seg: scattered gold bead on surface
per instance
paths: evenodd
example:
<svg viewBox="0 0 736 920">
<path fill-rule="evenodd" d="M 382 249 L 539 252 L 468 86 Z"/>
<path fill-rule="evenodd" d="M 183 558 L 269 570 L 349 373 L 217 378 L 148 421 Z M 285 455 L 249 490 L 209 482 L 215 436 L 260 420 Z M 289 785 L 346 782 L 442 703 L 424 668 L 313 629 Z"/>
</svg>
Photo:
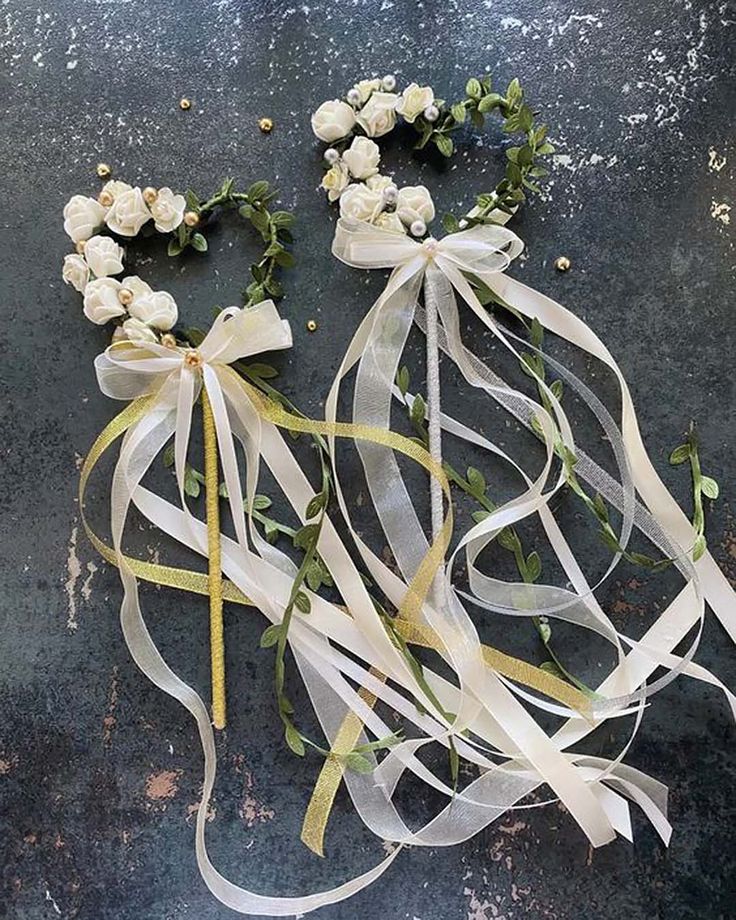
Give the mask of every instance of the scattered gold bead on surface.
<svg viewBox="0 0 736 920">
<path fill-rule="evenodd" d="M 260 129 L 264 133 L 270 133 L 273 129 L 273 120 L 269 117 L 263 117 L 259 119 L 258 125 Z"/>
<path fill-rule="evenodd" d="M 132 291 L 126 288 L 121 288 L 118 292 L 118 298 L 120 302 L 123 306 L 127 306 L 131 304 L 134 296 Z"/>
<path fill-rule="evenodd" d="M 108 178 L 111 176 L 112 170 L 111 166 L 108 164 L 103 162 L 97 163 L 97 173 L 100 178 Z"/>
<path fill-rule="evenodd" d="M 189 110 L 191 107 L 191 100 L 185 96 L 180 99 L 179 105 L 182 110 Z"/>
<path fill-rule="evenodd" d="M 83 254 L 86 246 L 86 241 L 81 240 L 76 243 L 75 247 L 78 254 Z"/>
<path fill-rule="evenodd" d="M 158 192 L 156 188 L 150 186 L 143 189 L 143 197 L 147 204 L 151 204 L 155 202 L 158 196 Z"/>
<path fill-rule="evenodd" d="M 556 269 L 560 272 L 564 272 L 568 271 L 571 267 L 571 260 L 566 256 L 559 256 L 555 261 L 554 265 Z"/>
<path fill-rule="evenodd" d="M 176 339 L 174 335 L 170 333 L 164 333 L 160 339 L 160 344 L 168 348 L 176 348 L 177 344 Z"/>
<path fill-rule="evenodd" d="M 185 352 L 184 359 L 184 363 L 191 368 L 199 368 L 202 364 L 202 359 L 198 350 L 194 349 L 190 349 Z"/>
<path fill-rule="evenodd" d="M 113 204 L 114 200 L 113 195 L 108 191 L 103 190 L 99 193 L 98 198 L 98 203 L 104 207 L 109 207 Z"/>
<path fill-rule="evenodd" d="M 196 227 L 199 223 L 200 219 L 198 214 L 193 211 L 188 211 L 184 214 L 184 218 L 183 218 L 185 225 L 191 228 Z"/>
<path fill-rule="evenodd" d="M 318 326 L 317 322 L 313 319 L 309 319 L 306 324 L 306 327 L 309 332 L 314 332 L 317 330 Z"/>
</svg>

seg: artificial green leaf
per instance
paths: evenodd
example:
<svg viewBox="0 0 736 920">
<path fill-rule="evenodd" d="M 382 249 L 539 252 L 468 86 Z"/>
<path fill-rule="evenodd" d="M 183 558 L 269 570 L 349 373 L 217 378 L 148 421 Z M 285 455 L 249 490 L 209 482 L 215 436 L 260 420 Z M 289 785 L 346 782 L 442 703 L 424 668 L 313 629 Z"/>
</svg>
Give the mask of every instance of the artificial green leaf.
<svg viewBox="0 0 736 920">
<path fill-rule="evenodd" d="M 479 80 L 475 78 L 470 78 L 466 84 L 465 91 L 468 97 L 475 99 L 480 99 L 482 92 L 482 88 Z"/>
<path fill-rule="evenodd" d="M 179 255 L 182 251 L 182 247 L 176 239 L 173 238 L 169 240 L 167 248 L 167 254 L 172 257 Z"/>
<path fill-rule="evenodd" d="M 295 215 L 289 212 L 281 210 L 282 211 L 275 211 L 271 216 L 271 224 L 277 228 L 289 228 L 295 223 Z"/>
<path fill-rule="evenodd" d="M 163 455 L 163 462 L 166 467 L 170 467 L 173 466 L 175 459 L 175 446 L 172 441 L 165 449 Z"/>
<path fill-rule="evenodd" d="M 278 624 L 271 624 L 265 629 L 260 638 L 260 647 L 265 649 L 276 645 L 279 640 L 281 633 L 282 626 L 279 622 Z"/>
<path fill-rule="evenodd" d="M 426 406 L 423 397 L 419 394 L 417 394 L 414 399 L 411 409 L 411 418 L 414 423 L 420 425 L 424 423 Z"/>
<path fill-rule="evenodd" d="M 701 490 L 706 497 L 712 500 L 718 499 L 719 495 L 719 486 L 716 480 L 708 476 L 703 476 L 700 483 Z"/>
<path fill-rule="evenodd" d="M 463 124 L 466 119 L 466 109 L 463 103 L 455 103 L 451 108 L 451 114 L 454 120 L 459 124 Z"/>
<path fill-rule="evenodd" d="M 678 465 L 687 461 L 690 456 L 690 445 L 686 443 L 679 446 L 672 451 L 669 458 L 669 463 L 673 465 Z"/>
<path fill-rule="evenodd" d="M 254 363 L 248 365 L 248 369 L 249 373 L 261 379 L 271 379 L 278 376 L 278 371 L 270 365 L 263 363 Z"/>
<path fill-rule="evenodd" d="M 541 573 L 541 560 L 537 552 L 533 551 L 526 559 L 526 580 L 532 583 L 537 581 Z"/>
<path fill-rule="evenodd" d="M 482 473 L 474 467 L 469 467 L 466 474 L 466 478 L 474 494 L 481 496 L 485 494 L 486 488 L 486 482 Z"/>
<path fill-rule="evenodd" d="M 311 602 L 309 598 L 305 593 L 300 591 L 296 595 L 294 604 L 299 611 L 304 614 L 309 614 L 311 611 Z"/>
<path fill-rule="evenodd" d="M 364 774 L 371 773 L 374 768 L 372 763 L 368 758 L 361 754 L 354 751 L 344 756 L 344 762 L 346 767 L 354 772 Z"/>
<path fill-rule="evenodd" d="M 491 512 L 483 509 L 478 509 L 480 510 L 473 511 L 471 515 L 472 519 L 477 523 L 479 523 L 483 521 L 489 516 Z"/>
<path fill-rule="evenodd" d="M 442 218 L 442 224 L 445 231 L 449 234 L 458 232 L 460 228 L 459 223 L 456 217 L 450 213 L 446 213 Z"/>
<path fill-rule="evenodd" d="M 452 139 L 449 136 L 435 132 L 432 137 L 437 148 L 442 155 L 449 157 L 453 154 L 454 146 Z"/>
<path fill-rule="evenodd" d="M 205 237 L 200 233 L 193 233 L 191 240 L 191 244 L 194 249 L 200 252 L 205 252 L 208 248 L 208 243 Z"/>
<path fill-rule="evenodd" d="M 263 199 L 268 194 L 270 186 L 268 182 L 264 180 L 260 180 L 253 183 L 248 189 L 246 193 L 251 202 L 254 202 Z"/>
<path fill-rule="evenodd" d="M 705 536 L 701 534 L 697 538 L 694 544 L 693 551 L 693 561 L 696 562 L 702 557 L 706 550 L 707 544 Z"/>
<path fill-rule="evenodd" d="M 253 498 L 253 509 L 261 511 L 268 509 L 272 505 L 272 501 L 268 496 L 261 494 L 256 494 Z"/>
<path fill-rule="evenodd" d="M 289 722 L 285 726 L 285 739 L 290 749 L 299 756 L 304 756 L 305 752 L 305 747 L 301 737 L 294 725 Z"/>
<path fill-rule="evenodd" d="M 401 394 L 405 397 L 409 387 L 410 381 L 410 376 L 408 368 L 404 365 L 399 370 L 397 374 L 396 382 Z"/>
<path fill-rule="evenodd" d="M 478 103 L 478 111 L 485 114 L 497 107 L 504 101 L 502 96 L 497 93 L 490 93 L 483 96 Z"/>
</svg>

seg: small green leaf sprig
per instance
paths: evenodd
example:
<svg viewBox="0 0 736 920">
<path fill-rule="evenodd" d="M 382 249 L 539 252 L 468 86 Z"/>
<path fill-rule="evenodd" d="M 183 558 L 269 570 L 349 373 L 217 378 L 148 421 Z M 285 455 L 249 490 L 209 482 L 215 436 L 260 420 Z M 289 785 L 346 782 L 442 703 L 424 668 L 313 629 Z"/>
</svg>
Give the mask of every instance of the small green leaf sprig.
<svg viewBox="0 0 736 920">
<path fill-rule="evenodd" d="M 469 214 L 461 220 L 451 214 L 443 216 L 443 226 L 449 234 L 476 224 L 492 222 L 491 214 L 495 209 L 511 214 L 514 208 L 526 199 L 526 192 L 540 193 L 541 189 L 535 180 L 546 177 L 549 171 L 538 163 L 541 158 L 554 153 L 554 146 L 548 141 L 548 126 L 537 122 L 535 112 L 524 100 L 524 91 L 516 77 L 511 81 L 503 94 L 493 91 L 491 76 L 469 79 L 465 88 L 465 98 L 449 105 L 442 103 L 438 120 L 430 123 L 423 115 L 415 119 L 414 127 L 421 135 L 415 147 L 420 148 L 433 143 L 442 154 L 449 157 L 454 151 L 454 144 L 450 135 L 470 120 L 476 129 L 482 130 L 486 116 L 496 111 L 501 115 L 503 131 L 509 135 L 525 134 L 524 144 L 506 147 L 507 164 L 504 178 L 499 181 L 493 190 L 477 195 L 475 213 Z"/>
<path fill-rule="evenodd" d="M 701 468 L 698 440 L 693 421 L 689 427 L 686 441 L 671 452 L 669 462 L 674 466 L 679 466 L 689 461 L 691 473 L 693 494 L 693 512 L 692 525 L 695 532 L 695 541 L 693 547 L 693 561 L 697 562 L 702 557 L 706 550 L 704 499 L 714 500 L 718 499 L 720 490 L 718 483 L 713 477 L 704 475 Z"/>
<path fill-rule="evenodd" d="M 237 208 L 239 215 L 249 221 L 267 245 L 261 256 L 250 268 L 252 279 L 243 293 L 243 306 L 251 306 L 269 297 L 280 298 L 283 294 L 283 288 L 277 276 L 277 269 L 293 267 L 294 257 L 288 247 L 293 241 L 291 230 L 295 219 L 293 213 L 285 210 L 270 211 L 268 206 L 278 194 L 265 179 L 254 182 L 244 191 L 236 191 L 234 179 L 226 178 L 217 192 L 203 200 L 191 189 L 184 193 L 188 209 L 184 220 L 173 233 L 168 246 L 168 255 L 177 256 L 189 246 L 200 252 L 206 251 L 208 247 L 207 239 L 201 231 L 204 222 L 217 208 Z"/>
</svg>

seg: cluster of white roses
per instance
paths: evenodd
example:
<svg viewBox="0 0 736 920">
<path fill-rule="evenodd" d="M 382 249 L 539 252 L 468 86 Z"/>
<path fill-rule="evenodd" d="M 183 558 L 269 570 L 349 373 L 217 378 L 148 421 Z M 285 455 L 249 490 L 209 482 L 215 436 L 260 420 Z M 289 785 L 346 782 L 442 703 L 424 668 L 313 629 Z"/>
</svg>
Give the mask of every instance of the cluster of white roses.
<svg viewBox="0 0 736 920">
<path fill-rule="evenodd" d="M 97 233 L 105 226 L 119 236 L 133 238 L 151 218 L 159 232 L 170 232 L 178 228 L 184 219 L 186 203 L 184 196 L 175 194 L 167 187 L 161 189 L 132 187 L 124 182 L 113 180 L 106 183 L 97 199 L 75 194 L 64 207 L 64 230 L 76 245 L 76 253 L 65 256 L 62 274 L 63 280 L 84 295 L 84 315 L 94 323 L 102 325 L 113 319 L 125 318 L 115 331 L 114 338 L 141 341 L 158 341 L 158 333 L 170 330 L 178 319 L 178 309 L 173 297 L 165 291 L 153 291 L 149 285 L 137 276 L 126 276 L 121 281 L 111 277 L 123 273 L 124 249 L 113 238 Z"/>
<path fill-rule="evenodd" d="M 427 224 L 435 217 L 435 208 L 428 190 L 423 186 L 398 188 L 390 177 L 379 174 L 380 152 L 378 145 L 371 139 L 388 133 L 396 126 L 397 114 L 411 124 L 420 115 L 433 123 L 439 116 L 433 89 L 412 83 L 400 94 L 394 92 L 396 81 L 393 75 L 359 81 L 346 95 L 345 100 L 325 101 L 311 117 L 312 128 L 318 138 L 330 144 L 345 140 L 359 128 L 365 133 L 354 137 L 349 147 L 342 152 L 331 146 L 323 154 L 328 168 L 321 185 L 327 192 L 330 201 L 340 200 L 340 216 L 366 221 L 387 230 L 422 237 L 427 231 Z"/>
</svg>

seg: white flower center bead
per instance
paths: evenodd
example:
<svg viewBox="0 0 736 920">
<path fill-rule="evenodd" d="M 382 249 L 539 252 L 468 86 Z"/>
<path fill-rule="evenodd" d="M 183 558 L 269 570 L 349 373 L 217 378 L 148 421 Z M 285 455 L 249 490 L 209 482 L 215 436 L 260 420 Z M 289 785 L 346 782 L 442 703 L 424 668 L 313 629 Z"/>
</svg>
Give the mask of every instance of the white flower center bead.
<svg viewBox="0 0 736 920">
<path fill-rule="evenodd" d="M 383 189 L 382 193 L 385 203 L 391 205 L 395 205 L 398 197 L 398 189 L 396 185 L 390 184 Z"/>
<path fill-rule="evenodd" d="M 361 102 L 361 98 L 360 93 L 356 88 L 351 88 L 348 92 L 346 97 L 349 104 L 355 107 L 359 106 Z"/>
<path fill-rule="evenodd" d="M 438 241 L 432 237 L 427 238 L 429 239 L 424 240 L 422 244 L 422 248 L 426 254 L 428 258 L 433 258 L 438 249 Z M 412 231 L 413 234 L 413 228 Z"/>
<path fill-rule="evenodd" d="M 328 148 L 324 153 L 324 159 L 327 164 L 332 166 L 336 164 L 340 158 L 339 152 L 334 148 Z"/>
<path fill-rule="evenodd" d="M 382 78 L 381 85 L 383 90 L 387 92 L 391 92 L 395 89 L 396 85 L 396 77 L 392 74 L 387 74 Z"/>
<path fill-rule="evenodd" d="M 426 120 L 432 123 L 436 121 L 439 117 L 440 112 L 438 107 L 434 104 L 429 106 L 425 109 L 423 113 Z"/>
<path fill-rule="evenodd" d="M 409 229 L 411 234 L 416 237 L 420 237 L 424 235 L 427 229 L 426 225 L 424 221 L 420 219 L 415 219 L 411 224 Z"/>
</svg>

